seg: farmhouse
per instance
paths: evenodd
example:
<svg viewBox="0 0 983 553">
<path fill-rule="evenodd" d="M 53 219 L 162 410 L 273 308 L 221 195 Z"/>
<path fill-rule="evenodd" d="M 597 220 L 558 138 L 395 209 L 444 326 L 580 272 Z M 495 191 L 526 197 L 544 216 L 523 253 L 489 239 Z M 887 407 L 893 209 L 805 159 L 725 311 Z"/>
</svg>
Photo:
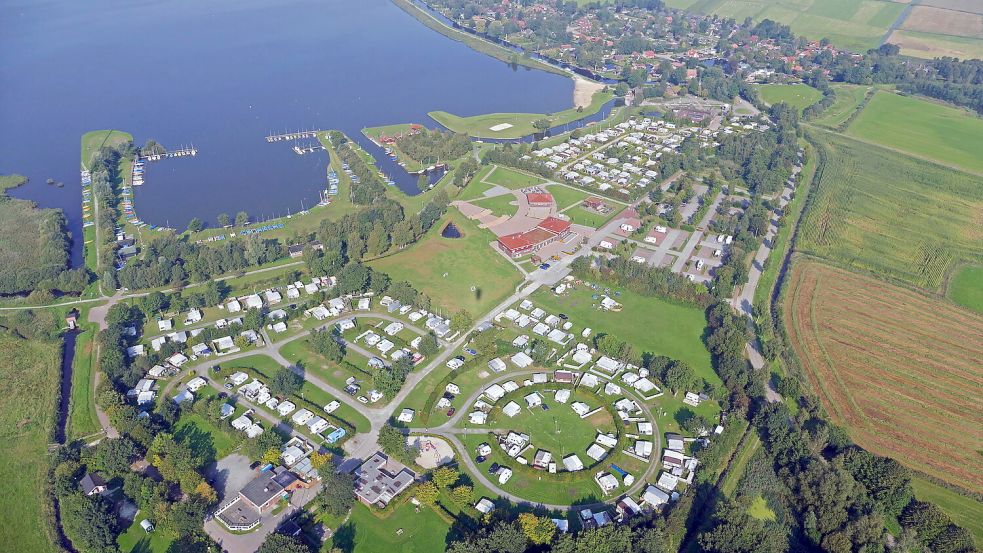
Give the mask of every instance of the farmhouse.
<svg viewBox="0 0 983 553">
<path fill-rule="evenodd" d="M 511 257 L 519 257 L 537 251 L 544 246 L 566 238 L 570 233 L 571 223 L 554 217 L 548 217 L 531 230 L 502 236 L 498 238 L 498 245 L 501 250 Z"/>
</svg>

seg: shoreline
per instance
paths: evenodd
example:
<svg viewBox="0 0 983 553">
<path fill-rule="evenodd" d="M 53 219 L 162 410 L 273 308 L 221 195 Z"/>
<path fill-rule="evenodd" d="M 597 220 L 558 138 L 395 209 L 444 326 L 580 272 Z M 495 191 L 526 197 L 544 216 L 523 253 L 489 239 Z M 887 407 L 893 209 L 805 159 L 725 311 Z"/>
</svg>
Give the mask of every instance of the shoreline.
<svg viewBox="0 0 983 553">
<path fill-rule="evenodd" d="M 573 94 L 573 106 L 575 109 L 580 108 L 586 108 L 591 105 L 595 93 L 602 91 L 607 85 L 586 78 L 580 75 L 575 74 L 571 77 L 574 83 Z"/>
</svg>

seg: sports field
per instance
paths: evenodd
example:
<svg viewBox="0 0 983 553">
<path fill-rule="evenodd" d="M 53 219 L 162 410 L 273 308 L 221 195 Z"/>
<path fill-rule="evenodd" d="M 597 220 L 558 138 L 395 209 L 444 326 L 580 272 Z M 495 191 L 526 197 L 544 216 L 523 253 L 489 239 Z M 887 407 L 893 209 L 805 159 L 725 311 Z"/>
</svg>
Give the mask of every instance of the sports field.
<svg viewBox="0 0 983 553">
<path fill-rule="evenodd" d="M 979 223 L 983 210 L 983 188 L 979 184 L 979 178 L 922 161 L 875 146 L 830 133 L 818 132 L 816 136 L 825 151 L 826 161 L 812 204 L 803 217 L 797 247 L 802 251 L 932 290 L 938 290 L 949 270 L 959 261 L 978 263 L 983 259 L 983 227 Z"/>
<path fill-rule="evenodd" d="M 863 140 L 906 152 L 918 157 L 935 161 L 941 164 L 983 174 L 983 156 L 980 151 L 983 140 L 983 119 L 967 111 L 927 100 L 903 96 L 885 91 L 878 91 L 850 125 L 846 134 Z"/>
<path fill-rule="evenodd" d="M 405 279 L 431 298 L 435 309 L 439 307 L 443 313 L 452 314 L 463 308 L 476 316 L 484 314 L 514 291 L 521 278 L 517 269 L 489 245 L 495 238 L 491 232 L 480 229 L 455 209 L 450 209 L 439 225 L 435 226 L 427 236 L 412 246 L 396 254 L 372 261 L 369 265 L 390 275 L 395 279 Z M 443 238 L 440 234 L 445 223 L 452 223 L 460 230 L 462 237 L 458 239 Z"/>
<path fill-rule="evenodd" d="M 770 19 L 790 26 L 795 33 L 813 40 L 828 38 L 838 47 L 860 52 L 877 47 L 881 39 L 904 10 L 905 4 L 886 0 L 666 0 L 667 5 L 707 14 L 712 13 L 740 21 L 749 16 L 755 21 Z"/>
<path fill-rule="evenodd" d="M 669 357 L 687 362 L 698 376 L 716 385 L 720 384 L 719 376 L 712 370 L 709 353 L 703 343 L 702 338 L 706 325 L 704 313 L 700 309 L 668 302 L 659 298 L 640 295 L 626 290 L 617 295 L 611 290 L 612 297 L 624 306 L 620 312 L 602 311 L 597 307 L 599 300 L 592 297 L 600 292 L 580 286 L 570 292 L 558 296 L 547 290 L 536 291 L 530 298 L 534 303 L 552 313 L 565 313 L 574 326 L 571 332 L 579 334 L 585 326 L 592 327 L 593 334 L 608 333 L 632 344 L 639 354 L 646 352 Z"/>
<path fill-rule="evenodd" d="M 983 385 L 983 317 L 925 295 L 844 270 L 832 268 L 811 260 L 801 259 L 794 263 L 785 297 L 786 322 L 790 340 L 822 404 L 836 423 L 843 425 L 858 444 L 875 453 L 894 457 L 904 464 L 977 493 L 983 492 L 983 463 L 978 452 L 983 450 L 983 407 L 979 393 Z"/>
<path fill-rule="evenodd" d="M 59 383 L 60 357 L 61 350 L 57 342 L 38 339 L 30 341 L 12 337 L 5 331 L 0 331 L 0 351 L 4 359 L 0 367 L 0 397 L 4 398 L 0 406 L 0 439 L 4 445 L 0 454 L 0 477 L 5 483 L 0 505 L 8 515 L 0 526 L 0 541 L 7 551 L 53 552 L 59 550 L 46 527 L 50 508 L 42 491 L 47 484 L 47 447 L 55 420 L 55 404 Z"/>
<path fill-rule="evenodd" d="M 836 94 L 835 102 L 818 117 L 812 120 L 811 123 L 830 128 L 835 128 L 846 123 L 853 114 L 859 107 L 870 88 L 863 85 L 855 85 L 838 83 L 831 85 Z"/>
<path fill-rule="evenodd" d="M 803 84 L 765 84 L 756 87 L 763 101 L 769 105 L 772 105 L 783 102 L 798 110 L 800 115 L 805 108 L 810 106 L 818 101 L 822 98 L 822 93 L 818 90 L 810 86 Z"/>
<path fill-rule="evenodd" d="M 965 266 L 956 271 L 953 275 L 949 284 L 948 293 L 949 298 L 957 304 L 970 309 L 979 313 L 983 313 L 983 266 Z"/>
</svg>

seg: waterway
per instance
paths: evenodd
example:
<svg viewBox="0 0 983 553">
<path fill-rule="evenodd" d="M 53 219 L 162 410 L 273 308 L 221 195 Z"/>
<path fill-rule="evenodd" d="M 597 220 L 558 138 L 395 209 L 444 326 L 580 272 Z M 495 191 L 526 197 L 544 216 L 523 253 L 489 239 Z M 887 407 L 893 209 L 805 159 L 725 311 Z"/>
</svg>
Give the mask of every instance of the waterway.
<svg viewBox="0 0 983 553">
<path fill-rule="evenodd" d="M 507 64 L 477 52 L 422 25 L 388 0 L 284 0 L 273 2 L 256 0 L 168 1 L 93 0 L 88 2 L 0 0 L 4 21 L 0 47 L 0 173 L 25 173 L 32 181 L 11 194 L 65 210 L 73 235 L 81 236 L 81 198 L 78 181 L 80 135 L 89 129 L 114 128 L 131 132 L 139 145 L 151 137 L 170 148 L 194 144 L 199 155 L 148 164 L 144 185 L 135 190 L 137 216 L 150 223 L 182 229 L 193 216 L 214 224 L 217 214 L 245 211 L 255 219 L 271 218 L 313 206 L 325 184 L 326 154 L 296 155 L 290 142 L 266 143 L 266 134 L 307 129 L 341 129 L 385 163 L 381 150 L 360 135 L 362 127 L 414 121 L 435 126 L 425 113 L 438 109 L 465 116 L 494 112 L 552 113 L 571 107 L 573 83 L 563 76 Z M 418 193 L 416 177 L 382 166 L 408 194 Z M 45 185 L 47 177 L 67 183 L 63 189 Z M 81 243 L 73 243 L 73 262 L 80 262 Z"/>
</svg>

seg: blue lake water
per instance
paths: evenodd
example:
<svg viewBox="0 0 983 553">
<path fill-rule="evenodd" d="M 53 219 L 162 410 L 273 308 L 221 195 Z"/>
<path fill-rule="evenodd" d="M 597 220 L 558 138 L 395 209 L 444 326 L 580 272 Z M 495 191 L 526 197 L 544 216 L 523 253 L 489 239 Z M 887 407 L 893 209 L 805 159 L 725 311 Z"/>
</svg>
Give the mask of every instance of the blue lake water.
<svg viewBox="0 0 983 553">
<path fill-rule="evenodd" d="M 540 71 L 511 67 L 427 28 L 387 0 L 189 0 L 157 1 L 123 0 L 57 1 L 0 0 L 0 173 L 22 173 L 32 181 L 11 194 L 65 210 L 74 234 L 80 237 L 79 147 L 82 132 L 112 127 L 132 133 L 138 146 L 151 137 L 171 149 L 192 144 L 200 151 L 195 158 L 179 158 L 148 164 L 145 185 L 137 188 L 135 200 L 138 217 L 152 224 L 183 228 L 193 216 L 213 224 L 218 213 L 248 212 L 255 220 L 283 215 L 314 204 L 325 185 L 326 154 L 296 155 L 291 142 L 267 143 L 264 138 L 269 133 L 315 128 L 341 130 L 378 153 L 359 133 L 363 127 L 414 121 L 435 126 L 425 113 L 438 109 L 465 116 L 493 112 L 554 112 L 571 107 L 573 82 L 568 78 Z M 402 188 L 415 193 L 416 177 L 394 174 Z M 64 189 L 44 184 L 49 177 L 66 183 Z M 75 241 L 73 259 L 78 260 L 82 245 Z"/>
</svg>

